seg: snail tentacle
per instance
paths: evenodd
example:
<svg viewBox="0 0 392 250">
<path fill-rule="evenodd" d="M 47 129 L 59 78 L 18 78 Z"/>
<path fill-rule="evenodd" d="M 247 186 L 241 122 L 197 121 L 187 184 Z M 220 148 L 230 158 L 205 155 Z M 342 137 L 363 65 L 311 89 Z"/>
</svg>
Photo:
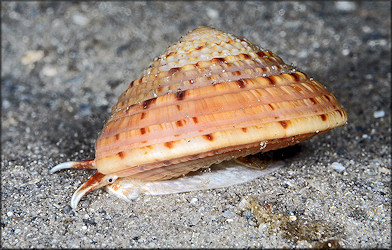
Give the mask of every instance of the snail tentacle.
<svg viewBox="0 0 392 250">
<path fill-rule="evenodd" d="M 65 162 L 57 165 L 50 170 L 50 172 L 51 174 L 60 170 L 65 169 L 73 168 L 74 169 L 96 169 L 95 161 L 93 160 L 85 160 L 81 161 L 75 161 Z"/>
<path fill-rule="evenodd" d="M 113 183 L 118 177 L 113 175 L 107 175 L 103 174 L 98 171 L 93 175 L 93 176 L 88 179 L 85 183 L 76 190 L 71 199 L 71 206 L 74 210 L 76 208 L 78 203 L 83 196 L 90 192 L 100 188 L 109 184 Z"/>
</svg>

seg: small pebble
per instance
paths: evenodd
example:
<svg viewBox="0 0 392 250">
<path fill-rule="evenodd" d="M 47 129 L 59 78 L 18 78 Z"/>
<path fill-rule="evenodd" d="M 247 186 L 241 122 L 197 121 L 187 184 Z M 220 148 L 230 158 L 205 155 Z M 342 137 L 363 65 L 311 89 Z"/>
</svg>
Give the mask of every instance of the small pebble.
<svg viewBox="0 0 392 250">
<path fill-rule="evenodd" d="M 72 19 L 75 24 L 82 26 L 86 25 L 89 21 L 89 19 L 88 18 L 81 14 L 77 14 L 73 15 Z"/>
<path fill-rule="evenodd" d="M 331 165 L 331 167 L 335 170 L 339 172 L 341 172 L 345 170 L 345 167 L 341 164 L 337 162 L 333 162 Z"/>
<path fill-rule="evenodd" d="M 191 204 L 195 204 L 198 200 L 197 198 L 192 198 L 190 202 Z"/>
<path fill-rule="evenodd" d="M 341 11 L 343 11 L 348 12 L 353 11 L 357 8 L 356 3 L 355 3 L 351 1 L 338 1 L 336 2 L 335 3 L 335 8 Z"/>
<path fill-rule="evenodd" d="M 34 51 L 27 51 L 27 52 L 24 57 L 23 57 L 21 61 L 23 65 L 32 64 L 40 60 L 44 57 L 44 52 L 41 50 L 38 50 Z"/>
<path fill-rule="evenodd" d="M 206 13 L 209 18 L 213 19 L 217 19 L 219 16 L 219 12 L 217 10 L 210 8 L 208 10 L 207 8 L 207 13 Z"/>
<path fill-rule="evenodd" d="M 243 198 L 240 202 L 237 207 L 238 209 L 243 210 L 245 209 L 250 205 L 248 200 L 245 198 Z"/>
<path fill-rule="evenodd" d="M 34 179 L 28 182 L 30 184 L 36 184 L 42 180 L 39 179 Z"/>
<path fill-rule="evenodd" d="M 4 99 L 3 98 L 2 106 L 3 110 L 8 108 L 11 107 L 11 104 L 8 100 Z"/>
<path fill-rule="evenodd" d="M 91 115 L 92 106 L 87 104 L 84 104 L 80 106 L 77 112 L 77 115 L 81 117 L 87 117 Z"/>
<path fill-rule="evenodd" d="M 379 110 L 381 111 L 375 111 L 373 114 L 374 118 L 377 118 L 375 119 L 380 118 L 381 118 L 385 116 L 385 114 L 384 110 Z"/>
<path fill-rule="evenodd" d="M 68 205 L 66 207 L 65 205 L 64 212 L 68 214 L 70 213 L 73 213 L 72 207 Z"/>
<path fill-rule="evenodd" d="M 9 217 L 13 216 L 13 212 L 12 211 L 8 211 L 10 212 L 7 212 L 7 216 Z"/>
<path fill-rule="evenodd" d="M 262 234 L 264 234 L 266 232 L 267 228 L 267 224 L 263 223 L 261 223 L 258 228 L 259 232 Z"/>
<path fill-rule="evenodd" d="M 297 220 L 297 217 L 294 215 L 290 215 L 289 217 L 289 221 L 292 222 Z"/>
<path fill-rule="evenodd" d="M 223 213 L 222 212 L 222 216 L 226 218 L 229 217 L 233 217 L 235 214 L 232 212 L 228 210 L 226 211 Z"/>
<path fill-rule="evenodd" d="M 45 65 L 42 70 L 42 74 L 45 76 L 51 77 L 57 75 L 58 72 L 56 68 L 48 65 Z"/>
<path fill-rule="evenodd" d="M 250 219 L 253 215 L 252 216 L 251 210 L 247 210 L 243 212 L 242 216 L 246 218 L 246 219 Z"/>
<path fill-rule="evenodd" d="M 308 51 L 304 50 L 302 50 L 296 55 L 300 58 L 304 58 L 308 57 Z"/>
<path fill-rule="evenodd" d="M 350 51 L 349 49 L 343 49 L 342 51 L 342 55 L 346 56 L 349 55 Z"/>
</svg>

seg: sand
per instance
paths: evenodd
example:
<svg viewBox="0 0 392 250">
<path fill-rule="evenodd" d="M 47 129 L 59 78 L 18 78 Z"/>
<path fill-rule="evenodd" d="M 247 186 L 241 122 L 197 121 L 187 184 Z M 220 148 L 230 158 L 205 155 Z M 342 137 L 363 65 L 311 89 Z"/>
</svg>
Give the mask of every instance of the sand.
<svg viewBox="0 0 392 250">
<path fill-rule="evenodd" d="M 76 3 L 43 1 L 39 2 L 2 2 L 2 86 L 1 141 L 2 145 L 1 186 L 1 246 L 6 248 L 49 247 L 57 248 L 128 247 L 151 248 L 210 247 L 266 247 L 298 247 L 391 248 L 391 70 L 391 27 L 390 2 L 216 2 L 88 2 Z M 207 25 L 235 34 L 277 54 L 323 84 L 332 92 L 347 111 L 349 119 L 347 125 L 315 137 L 298 145 L 273 153 L 284 162 L 284 167 L 248 183 L 225 188 L 159 196 L 140 196 L 129 204 L 101 190 L 88 194 L 74 211 L 69 207 L 71 195 L 94 171 L 66 170 L 50 175 L 50 168 L 64 161 L 93 159 L 95 141 L 118 97 L 133 79 L 138 78 L 151 61 L 189 31 L 201 25 Z"/>
</svg>

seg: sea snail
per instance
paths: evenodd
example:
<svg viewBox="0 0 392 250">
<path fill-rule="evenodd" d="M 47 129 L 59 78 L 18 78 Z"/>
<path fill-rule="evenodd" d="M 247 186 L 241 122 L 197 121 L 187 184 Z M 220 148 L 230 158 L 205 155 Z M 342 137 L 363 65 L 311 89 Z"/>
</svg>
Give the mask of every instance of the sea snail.
<svg viewBox="0 0 392 250">
<path fill-rule="evenodd" d="M 126 195 L 137 187 L 140 192 L 147 192 L 147 186 L 152 183 L 175 178 L 180 179 L 189 173 L 227 160 L 285 147 L 298 143 L 315 135 L 345 124 L 347 120 L 347 114 L 338 103 L 334 95 L 330 93 L 319 83 L 293 67 L 284 63 L 282 59 L 270 51 L 261 49 L 246 40 L 213 28 L 203 26 L 195 29 L 168 48 L 166 52 L 154 60 L 140 78 L 131 82 L 128 89 L 121 94 L 96 143 L 96 154 L 94 160 L 79 161 L 62 163 L 51 169 L 51 173 L 64 168 L 97 169 L 96 173 L 76 190 L 70 204 L 74 209 L 82 197 L 87 193 L 107 185 L 114 191 L 123 188 L 122 195 Z M 131 187 L 125 187 L 127 183 L 133 183 Z"/>
</svg>

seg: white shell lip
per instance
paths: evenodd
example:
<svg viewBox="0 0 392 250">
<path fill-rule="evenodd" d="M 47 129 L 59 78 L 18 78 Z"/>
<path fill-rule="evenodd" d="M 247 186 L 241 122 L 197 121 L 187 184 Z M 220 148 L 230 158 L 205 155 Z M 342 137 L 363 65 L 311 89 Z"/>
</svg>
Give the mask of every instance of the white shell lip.
<svg viewBox="0 0 392 250">
<path fill-rule="evenodd" d="M 275 161 L 271 163 L 266 163 L 266 168 L 258 168 L 241 162 L 234 159 L 232 160 L 213 165 L 208 169 L 200 170 L 188 175 L 179 178 L 161 181 L 146 181 L 128 178 L 119 179 L 113 184 L 106 186 L 106 190 L 110 193 L 123 200 L 130 202 L 135 199 L 141 194 L 152 195 L 162 195 L 179 193 L 202 190 L 221 188 L 244 183 L 253 180 L 270 173 L 284 166 L 284 161 Z"/>
</svg>

